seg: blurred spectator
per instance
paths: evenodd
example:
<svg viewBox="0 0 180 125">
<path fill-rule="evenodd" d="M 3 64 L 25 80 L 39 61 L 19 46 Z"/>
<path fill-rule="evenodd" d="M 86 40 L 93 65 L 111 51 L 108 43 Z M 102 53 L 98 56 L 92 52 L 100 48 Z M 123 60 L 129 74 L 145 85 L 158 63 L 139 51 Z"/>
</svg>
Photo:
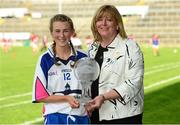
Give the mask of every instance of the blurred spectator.
<svg viewBox="0 0 180 125">
<path fill-rule="evenodd" d="M 157 34 L 153 34 L 150 42 L 151 42 L 153 51 L 153 55 L 155 56 L 159 56 L 159 42 L 160 42 Z"/>
<path fill-rule="evenodd" d="M 85 39 L 85 42 L 88 48 L 93 42 L 93 40 L 90 35 L 87 35 Z"/>
<path fill-rule="evenodd" d="M 76 33 L 75 32 L 71 38 L 71 41 L 75 48 L 78 49 L 82 49 L 82 43 L 80 39 L 78 38 Z"/>
<path fill-rule="evenodd" d="M 11 41 L 12 43 L 11 39 L 9 39 L 3 38 L 2 40 L 2 44 L 3 52 L 6 53 L 10 50 L 11 46 Z"/>
<path fill-rule="evenodd" d="M 47 48 L 48 39 L 46 35 L 44 35 L 42 39 L 42 44 L 41 51 L 48 49 Z"/>
<path fill-rule="evenodd" d="M 31 42 L 32 52 L 34 53 L 38 52 L 38 42 L 39 38 L 38 35 L 34 34 L 33 32 L 30 37 Z"/>
</svg>

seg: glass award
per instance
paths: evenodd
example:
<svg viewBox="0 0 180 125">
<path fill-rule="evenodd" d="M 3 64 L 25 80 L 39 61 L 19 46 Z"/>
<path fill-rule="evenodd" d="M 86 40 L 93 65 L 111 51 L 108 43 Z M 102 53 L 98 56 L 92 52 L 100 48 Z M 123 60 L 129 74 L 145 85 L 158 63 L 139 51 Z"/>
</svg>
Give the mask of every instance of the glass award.
<svg viewBox="0 0 180 125">
<path fill-rule="evenodd" d="M 99 64 L 95 61 L 97 60 L 87 57 L 86 57 L 79 59 L 76 63 L 74 69 L 74 71 L 75 75 L 82 87 L 82 93 L 80 99 L 79 98 L 80 103 L 84 105 L 84 104 L 90 100 L 91 100 L 91 86 L 92 82 L 96 80 L 98 78 L 100 70 Z"/>
</svg>

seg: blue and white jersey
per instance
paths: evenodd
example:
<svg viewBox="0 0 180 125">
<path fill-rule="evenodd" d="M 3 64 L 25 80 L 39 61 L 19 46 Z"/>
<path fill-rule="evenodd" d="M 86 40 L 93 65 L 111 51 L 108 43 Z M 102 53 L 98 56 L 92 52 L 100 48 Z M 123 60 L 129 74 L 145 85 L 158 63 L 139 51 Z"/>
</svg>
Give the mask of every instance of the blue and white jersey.
<svg viewBox="0 0 180 125">
<path fill-rule="evenodd" d="M 39 99 L 45 98 L 51 95 L 67 95 L 80 96 L 81 94 L 81 86 L 74 74 L 74 70 L 71 66 L 71 64 L 75 62 L 75 57 L 72 53 L 68 60 L 60 60 L 57 62 L 61 64 L 58 66 L 54 64 L 54 60 L 53 56 L 54 54 L 52 50 L 52 47 L 49 47 L 47 51 L 41 55 L 37 63 L 35 72 L 33 88 L 32 99 L 33 102 L 38 102 Z M 85 112 L 84 106 L 80 106 L 80 108 L 74 109 L 71 111 L 71 107 L 70 106 L 68 102 L 63 102 L 59 103 L 45 103 L 44 106 L 45 110 L 44 115 L 50 114 L 53 113 L 61 113 L 68 114 L 71 112 L 71 115 L 75 115 L 82 116 L 86 115 L 86 110 Z M 86 54 L 80 51 L 77 51 L 77 59 L 79 59 L 87 56 Z"/>
</svg>

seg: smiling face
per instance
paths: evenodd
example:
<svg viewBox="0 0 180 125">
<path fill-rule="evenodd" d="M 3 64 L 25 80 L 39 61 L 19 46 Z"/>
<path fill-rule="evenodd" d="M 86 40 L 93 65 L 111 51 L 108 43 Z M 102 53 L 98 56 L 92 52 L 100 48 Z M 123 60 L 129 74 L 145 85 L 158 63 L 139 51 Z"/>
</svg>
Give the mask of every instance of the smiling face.
<svg viewBox="0 0 180 125">
<path fill-rule="evenodd" d="M 109 14 L 105 14 L 103 15 L 97 19 L 96 24 L 96 28 L 98 32 L 101 36 L 103 39 L 110 38 L 112 37 L 113 39 L 117 34 L 118 24 L 116 22 L 114 18 L 112 18 Z"/>
<path fill-rule="evenodd" d="M 94 37 L 94 41 L 96 42 L 100 42 L 104 40 L 102 39 L 111 39 L 112 41 L 112 37 L 115 37 L 118 33 L 124 40 L 124 38 L 128 38 L 127 37 L 123 24 L 122 18 L 119 12 L 115 6 L 111 5 L 103 5 L 97 10 L 93 18 L 91 23 L 91 27 L 92 33 Z"/>
<path fill-rule="evenodd" d="M 68 43 L 70 40 L 70 39 L 74 32 L 73 31 L 70 25 L 67 21 L 65 22 L 60 21 L 57 21 L 53 22 L 52 26 L 52 30 L 51 34 L 54 41 L 58 47 L 62 47 L 68 45 Z"/>
</svg>

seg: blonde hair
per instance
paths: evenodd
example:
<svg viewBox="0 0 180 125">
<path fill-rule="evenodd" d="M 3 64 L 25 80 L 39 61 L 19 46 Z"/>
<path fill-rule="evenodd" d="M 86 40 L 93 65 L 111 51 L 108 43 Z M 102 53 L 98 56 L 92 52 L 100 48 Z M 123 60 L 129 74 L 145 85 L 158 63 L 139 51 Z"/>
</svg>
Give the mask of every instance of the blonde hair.
<svg viewBox="0 0 180 125">
<path fill-rule="evenodd" d="M 67 16 L 63 14 L 58 14 L 56 15 L 51 18 L 49 28 L 50 32 L 53 32 L 53 23 L 56 22 L 60 21 L 61 22 L 68 22 L 70 26 L 70 28 L 74 31 L 75 30 L 74 27 L 73 22 L 70 17 Z"/>
<path fill-rule="evenodd" d="M 96 25 L 96 23 L 98 20 L 100 18 L 107 15 L 114 19 L 115 21 L 118 25 L 118 31 L 117 31 L 120 36 L 124 39 L 127 38 L 127 35 L 124 28 L 122 17 L 118 10 L 117 10 L 115 6 L 111 5 L 104 5 L 100 7 L 96 12 L 92 20 L 91 26 L 91 30 L 94 37 L 94 41 L 101 41 L 102 39 L 100 35 L 97 30 Z"/>
</svg>

